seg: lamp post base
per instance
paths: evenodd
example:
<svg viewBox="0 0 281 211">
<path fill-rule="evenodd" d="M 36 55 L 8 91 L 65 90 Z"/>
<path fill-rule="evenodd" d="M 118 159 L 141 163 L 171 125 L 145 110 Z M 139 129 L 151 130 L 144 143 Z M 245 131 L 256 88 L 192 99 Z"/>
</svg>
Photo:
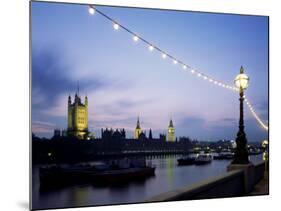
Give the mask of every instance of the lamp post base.
<svg viewBox="0 0 281 211">
<path fill-rule="evenodd" d="M 246 135 L 244 131 L 244 126 L 240 126 L 239 130 L 237 134 L 236 143 L 237 145 L 235 151 L 234 158 L 231 164 L 238 164 L 236 165 L 242 164 L 246 164 L 250 163 L 249 160 L 247 145 L 247 140 Z"/>
</svg>

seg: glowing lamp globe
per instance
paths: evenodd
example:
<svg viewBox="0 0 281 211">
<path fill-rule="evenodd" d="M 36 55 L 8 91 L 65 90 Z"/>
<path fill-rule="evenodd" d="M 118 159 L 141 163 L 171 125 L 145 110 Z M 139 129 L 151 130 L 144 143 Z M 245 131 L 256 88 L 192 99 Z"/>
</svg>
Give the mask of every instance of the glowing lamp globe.
<svg viewBox="0 0 281 211">
<path fill-rule="evenodd" d="M 249 83 L 249 78 L 244 72 L 244 70 L 242 66 L 241 66 L 240 70 L 240 74 L 236 76 L 235 80 L 234 80 L 236 87 L 240 89 L 240 90 L 244 90 L 248 87 Z"/>
<path fill-rule="evenodd" d="M 114 29 L 117 30 L 119 29 L 119 25 L 116 23 L 114 23 L 113 26 Z"/>
<path fill-rule="evenodd" d="M 134 36 L 133 39 L 136 43 L 137 42 L 139 38 L 138 36 Z"/>
</svg>

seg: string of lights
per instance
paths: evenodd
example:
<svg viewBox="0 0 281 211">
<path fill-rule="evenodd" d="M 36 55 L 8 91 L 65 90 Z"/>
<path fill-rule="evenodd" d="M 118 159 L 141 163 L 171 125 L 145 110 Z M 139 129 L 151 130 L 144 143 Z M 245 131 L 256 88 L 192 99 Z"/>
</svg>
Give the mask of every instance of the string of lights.
<svg viewBox="0 0 281 211">
<path fill-rule="evenodd" d="M 255 118 L 263 129 L 268 130 L 268 126 L 265 124 L 263 122 L 259 117 L 255 111 L 253 107 L 249 101 L 246 97 L 245 95 L 244 98 L 244 99 L 250 111 Z"/>
<path fill-rule="evenodd" d="M 134 32 L 129 29 L 110 17 L 105 14 L 92 5 L 89 5 L 89 6 L 88 10 L 89 14 L 93 15 L 96 13 L 100 14 L 102 16 L 111 22 L 114 29 L 114 30 L 118 30 L 122 29 L 129 33 L 132 37 L 133 42 L 137 42 L 141 41 L 144 42 L 147 46 L 149 51 L 158 51 L 163 59 L 170 59 L 174 65 L 178 65 L 181 69 L 194 75 L 214 85 L 230 90 L 237 92 L 239 92 L 238 88 L 232 85 L 230 85 L 222 81 L 216 79 L 194 68 L 180 60 L 176 58 L 167 52 L 163 50 L 154 44 L 148 41 Z M 261 126 L 263 129 L 268 130 L 268 126 L 265 124 L 263 122 L 256 113 L 253 107 L 247 98 L 245 98 L 245 101 L 250 110 L 252 114 Z"/>
</svg>

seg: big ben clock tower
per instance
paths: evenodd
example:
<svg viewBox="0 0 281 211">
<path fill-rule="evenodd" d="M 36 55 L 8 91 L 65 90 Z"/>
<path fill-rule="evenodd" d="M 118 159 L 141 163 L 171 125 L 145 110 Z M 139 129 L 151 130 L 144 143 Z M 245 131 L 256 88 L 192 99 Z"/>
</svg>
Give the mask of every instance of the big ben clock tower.
<svg viewBox="0 0 281 211">
<path fill-rule="evenodd" d="M 175 140 L 174 128 L 173 123 L 171 118 L 170 121 L 168 129 L 168 141 L 170 142 L 174 142 Z"/>
</svg>

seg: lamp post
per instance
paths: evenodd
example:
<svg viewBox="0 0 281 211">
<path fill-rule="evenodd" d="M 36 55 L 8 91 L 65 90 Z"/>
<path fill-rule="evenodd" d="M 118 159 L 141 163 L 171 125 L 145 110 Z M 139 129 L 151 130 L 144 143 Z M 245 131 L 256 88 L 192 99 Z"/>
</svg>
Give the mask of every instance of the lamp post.
<svg viewBox="0 0 281 211">
<path fill-rule="evenodd" d="M 244 131 L 244 124 L 243 111 L 244 91 L 248 86 L 249 78 L 244 72 L 243 66 L 241 66 L 240 70 L 240 74 L 237 75 L 234 81 L 237 88 L 239 88 L 239 92 L 240 96 L 239 100 L 240 102 L 240 111 L 239 126 L 239 130 L 237 134 L 236 141 L 236 148 L 233 161 L 232 160 L 232 164 L 247 164 L 249 163 L 247 145 L 247 140 L 246 135 Z"/>
<path fill-rule="evenodd" d="M 263 153 L 263 159 L 265 163 L 264 178 L 266 180 L 268 180 L 268 143 L 269 145 L 268 140 L 264 140 L 262 143 Z"/>
</svg>

